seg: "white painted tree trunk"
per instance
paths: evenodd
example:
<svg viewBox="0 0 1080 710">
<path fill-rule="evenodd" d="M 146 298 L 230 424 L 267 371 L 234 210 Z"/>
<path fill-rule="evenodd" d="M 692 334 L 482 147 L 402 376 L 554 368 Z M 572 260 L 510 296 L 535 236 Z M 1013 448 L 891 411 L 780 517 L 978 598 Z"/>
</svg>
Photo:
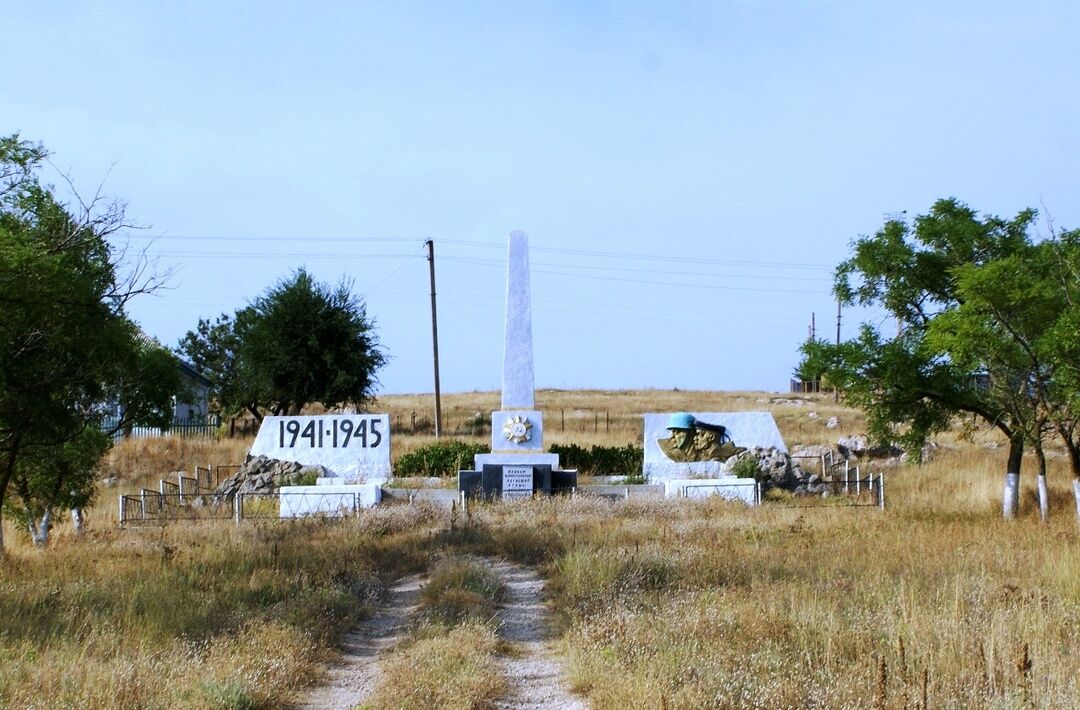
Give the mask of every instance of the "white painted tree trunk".
<svg viewBox="0 0 1080 710">
<path fill-rule="evenodd" d="M 1049 499 L 1047 483 L 1045 474 L 1041 474 L 1037 476 L 1037 486 L 1040 511 L 1040 517 L 1043 522 L 1047 522 L 1049 515 Z"/>
<path fill-rule="evenodd" d="M 43 547 L 47 545 L 49 535 L 51 519 L 51 511 L 47 510 L 39 521 L 31 518 L 29 529 L 32 541 L 37 547 Z"/>
<path fill-rule="evenodd" d="M 1003 503 L 1003 514 L 1006 519 L 1012 519 L 1016 516 L 1019 488 L 1019 473 L 1007 473 L 1005 477 Z"/>
<path fill-rule="evenodd" d="M 1076 504 L 1078 522 L 1080 522 L 1080 478 L 1074 479 L 1073 484 L 1074 497 Z"/>
<path fill-rule="evenodd" d="M 70 511 L 73 527 L 76 535 L 81 535 L 84 529 L 84 524 L 85 520 L 82 508 L 72 508 Z"/>
</svg>

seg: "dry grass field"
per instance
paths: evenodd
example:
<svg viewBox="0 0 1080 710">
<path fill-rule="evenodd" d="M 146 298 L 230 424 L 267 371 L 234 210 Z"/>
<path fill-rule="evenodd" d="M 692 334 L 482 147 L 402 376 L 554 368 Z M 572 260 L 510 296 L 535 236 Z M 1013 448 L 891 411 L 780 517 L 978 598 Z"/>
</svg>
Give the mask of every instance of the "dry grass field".
<svg viewBox="0 0 1080 710">
<path fill-rule="evenodd" d="M 333 657 L 335 638 L 374 608 L 389 581 L 458 554 L 495 555 L 539 567 L 549 581 L 571 683 L 594 707 L 741 708 L 1069 708 L 1080 698 L 1080 537 L 1066 464 L 1058 455 L 1050 460 L 1051 519 L 1038 521 L 1031 473 L 1024 473 L 1021 515 L 1010 523 L 999 519 L 1004 452 L 992 432 L 956 428 L 924 466 L 887 469 L 888 509 L 772 504 L 753 509 L 719 501 L 555 499 L 472 506 L 467 514 L 412 506 L 385 506 L 341 522 L 204 523 L 117 530 L 116 493 L 151 483 L 163 472 L 242 460 L 247 442 L 166 440 L 123 443 L 103 465 L 112 482 L 89 515 L 89 531 L 80 538 L 61 525 L 48 550 L 35 550 L 7 529 L 11 552 L 0 566 L 0 707 L 229 708 L 275 707 L 316 678 L 320 664 Z M 790 445 L 834 442 L 842 433 L 861 433 L 862 417 L 825 396 L 650 391 L 627 393 L 540 391 L 548 443 L 639 444 L 641 411 L 771 410 Z M 403 692 L 455 682 L 463 664 L 450 662 L 466 641 L 453 635 L 449 641 L 413 645 L 417 665 L 399 676 Z M 430 397 L 383 397 L 374 408 L 411 423 L 411 412 L 430 412 Z M 498 407 L 497 394 L 446 396 L 443 409 L 464 416 Z M 403 433 L 399 423 L 392 438 L 395 456 L 432 439 Z M 489 684 L 454 704 L 484 707 L 493 693 Z M 484 636 L 484 628 L 464 626 L 450 634 Z M 824 429 L 831 415 L 841 421 L 839 429 Z"/>
</svg>

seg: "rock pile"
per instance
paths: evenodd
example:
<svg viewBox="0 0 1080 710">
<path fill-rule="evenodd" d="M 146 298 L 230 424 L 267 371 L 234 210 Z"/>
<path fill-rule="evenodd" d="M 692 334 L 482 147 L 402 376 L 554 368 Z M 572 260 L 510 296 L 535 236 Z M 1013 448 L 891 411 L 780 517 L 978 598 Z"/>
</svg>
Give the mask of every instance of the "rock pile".
<svg viewBox="0 0 1080 710">
<path fill-rule="evenodd" d="M 221 482 L 214 494 L 216 500 L 232 500 L 237 493 L 276 493 L 279 487 L 285 485 L 295 485 L 303 479 L 312 479 L 331 475 L 329 471 L 320 465 L 306 465 L 294 462 L 273 459 L 265 456 L 258 456 L 247 460 L 235 474 Z"/>
<path fill-rule="evenodd" d="M 767 448 L 753 447 L 727 460 L 722 468 L 725 473 L 731 473 L 741 461 L 749 459 L 754 460 L 757 468 L 757 473 L 753 476 L 763 484 L 764 489 L 776 487 L 792 489 L 802 473 L 801 469 L 794 463 L 789 455 L 772 447 Z"/>
<path fill-rule="evenodd" d="M 830 470 L 819 463 L 815 468 L 823 471 L 806 471 L 800 461 L 806 459 L 820 462 L 824 458 L 834 462 L 842 462 L 846 459 L 836 448 L 822 445 L 802 447 L 791 455 L 773 448 L 752 448 L 725 462 L 724 471 L 730 473 L 742 460 L 751 459 L 756 463 L 755 478 L 762 483 L 763 491 L 776 488 L 790 491 L 796 495 L 819 495 L 826 494 L 833 488 L 830 484 L 842 482 L 842 469 Z"/>
</svg>

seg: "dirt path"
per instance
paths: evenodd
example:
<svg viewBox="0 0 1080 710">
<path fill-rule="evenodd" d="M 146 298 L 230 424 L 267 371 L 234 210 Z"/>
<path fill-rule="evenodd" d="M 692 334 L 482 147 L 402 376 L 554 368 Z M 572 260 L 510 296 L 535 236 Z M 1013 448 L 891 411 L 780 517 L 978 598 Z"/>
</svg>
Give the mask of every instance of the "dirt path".
<svg viewBox="0 0 1080 710">
<path fill-rule="evenodd" d="M 508 693 L 496 706 L 501 709 L 540 708 L 559 710 L 583 710 L 586 706 L 583 701 L 570 693 L 563 680 L 563 669 L 552 649 L 550 613 L 546 606 L 543 580 L 535 570 L 503 561 L 485 560 L 503 579 L 507 587 L 507 599 L 499 610 L 500 636 L 513 645 L 513 653 L 499 658 L 501 672 L 507 680 Z M 409 618 L 416 609 L 423 578 L 416 574 L 399 582 L 391 589 L 387 600 L 373 615 L 345 637 L 341 660 L 328 670 L 327 676 L 321 685 L 308 689 L 290 706 L 296 710 L 334 709 L 352 709 L 362 703 L 376 688 L 380 679 L 379 662 L 381 654 L 393 647 L 406 633 Z"/>
<path fill-rule="evenodd" d="M 504 639 L 514 644 L 516 654 L 500 658 L 502 672 L 508 684 L 508 694 L 496 706 L 501 709 L 538 708 L 561 710 L 584 710 L 587 704 L 570 692 L 563 679 L 563 669 L 552 649 L 550 612 L 546 606 L 543 580 L 535 570 L 503 561 L 492 562 L 492 568 L 502 576 L 507 586 L 507 599 L 499 613 L 501 623 L 500 634 Z"/>
<path fill-rule="evenodd" d="M 322 684 L 308 689 L 290 706 L 296 710 L 335 709 L 339 708 L 351 710 L 368 697 L 376 687 L 380 678 L 378 661 L 381 653 L 393 647 L 404 635 L 409 617 L 417 607 L 422 578 L 419 574 L 401 580 L 390 590 L 387 600 L 366 620 L 356 629 L 346 635 L 343 641 L 343 655 L 339 662 L 330 668 Z"/>
</svg>

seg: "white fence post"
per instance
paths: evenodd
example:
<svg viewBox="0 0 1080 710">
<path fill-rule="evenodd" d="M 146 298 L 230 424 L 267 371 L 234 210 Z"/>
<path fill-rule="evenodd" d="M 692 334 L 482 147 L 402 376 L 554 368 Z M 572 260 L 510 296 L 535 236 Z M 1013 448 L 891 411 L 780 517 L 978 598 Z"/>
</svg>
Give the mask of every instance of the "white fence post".
<svg viewBox="0 0 1080 710">
<path fill-rule="evenodd" d="M 880 472 L 879 477 L 879 498 L 880 508 L 883 512 L 885 509 L 885 489 L 884 474 Z"/>
<path fill-rule="evenodd" d="M 120 494 L 119 499 L 119 526 L 123 529 L 125 522 L 125 498 L 123 494 Z"/>
<path fill-rule="evenodd" d="M 238 492 L 234 498 L 234 508 L 235 524 L 239 527 L 242 517 L 242 500 L 243 494 Z"/>
</svg>

